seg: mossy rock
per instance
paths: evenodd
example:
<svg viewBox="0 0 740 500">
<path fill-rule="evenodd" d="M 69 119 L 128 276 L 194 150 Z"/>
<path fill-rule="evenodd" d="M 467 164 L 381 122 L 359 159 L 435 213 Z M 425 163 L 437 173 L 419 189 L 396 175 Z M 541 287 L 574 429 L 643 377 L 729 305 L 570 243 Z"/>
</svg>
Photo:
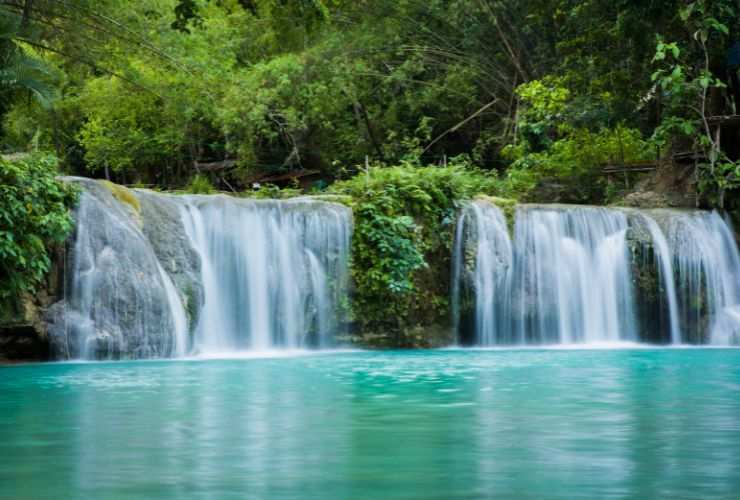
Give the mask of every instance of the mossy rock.
<svg viewBox="0 0 740 500">
<path fill-rule="evenodd" d="M 101 185 L 107 188 L 118 201 L 131 207 L 136 215 L 140 215 L 141 209 L 141 205 L 139 200 L 136 196 L 133 191 L 124 186 L 116 184 L 107 180 L 99 181 Z"/>
</svg>

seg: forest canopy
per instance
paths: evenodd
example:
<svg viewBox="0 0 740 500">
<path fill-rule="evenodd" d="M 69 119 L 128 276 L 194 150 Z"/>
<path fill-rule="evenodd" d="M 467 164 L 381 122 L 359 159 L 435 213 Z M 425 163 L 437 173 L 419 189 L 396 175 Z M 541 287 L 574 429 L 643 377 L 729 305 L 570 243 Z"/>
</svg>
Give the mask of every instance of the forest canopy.
<svg viewBox="0 0 740 500">
<path fill-rule="evenodd" d="M 298 171 L 318 172 L 323 184 L 349 177 L 365 165 L 440 165 L 452 158 L 490 172 L 507 196 L 525 196 L 547 177 L 590 186 L 597 171 L 606 165 L 658 161 L 689 150 L 697 159 L 696 180 L 706 205 L 724 205 L 740 183 L 738 158 L 721 146 L 713 119 L 737 114 L 740 55 L 740 3 L 736 0 L 584 0 L 524 0 L 512 2 L 488 0 L 105 0 L 0 0 L 0 145 L 5 152 L 31 151 L 54 152 L 66 172 L 167 188 L 181 188 L 206 178 L 219 189 L 246 190 L 258 179 Z"/>
</svg>

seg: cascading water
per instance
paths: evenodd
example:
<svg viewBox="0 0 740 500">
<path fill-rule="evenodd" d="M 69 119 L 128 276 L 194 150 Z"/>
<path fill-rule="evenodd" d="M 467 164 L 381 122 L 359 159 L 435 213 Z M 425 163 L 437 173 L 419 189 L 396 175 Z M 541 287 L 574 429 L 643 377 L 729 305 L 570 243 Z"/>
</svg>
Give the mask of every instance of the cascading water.
<svg viewBox="0 0 740 500">
<path fill-rule="evenodd" d="M 188 235 L 201 257 L 205 300 L 195 338 L 196 348 L 202 352 L 215 352 L 329 345 L 339 328 L 340 299 L 346 295 L 351 229 L 351 211 L 341 205 L 300 199 L 285 201 L 236 200 L 231 198 L 194 196 L 187 198 L 182 208 L 182 215 Z"/>
<path fill-rule="evenodd" d="M 660 278 L 659 282 L 664 288 L 664 296 L 668 306 L 668 316 L 670 335 L 670 339 L 672 343 L 680 343 L 681 339 L 680 328 L 680 323 L 678 315 L 678 302 L 673 270 L 673 256 L 667 240 L 663 232 L 656 221 L 652 218 L 648 216 L 642 216 L 642 220 L 645 224 L 650 235 L 658 273 Z"/>
<path fill-rule="evenodd" d="M 350 209 L 335 203 L 299 199 L 284 201 L 252 201 L 220 196 L 172 196 L 132 190 L 92 180 L 69 178 L 84 189 L 75 215 L 76 229 L 67 260 L 64 299 L 50 308 L 47 319 L 54 352 L 58 358 L 98 359 L 180 357 L 189 354 L 289 348 L 331 346 L 343 323 L 341 312 L 347 290 L 349 253 L 352 222 Z"/>
<path fill-rule="evenodd" d="M 218 196 L 177 197 L 121 188 L 83 179 L 69 179 L 84 188 L 76 215 L 76 229 L 66 265 L 65 298 L 47 311 L 51 342 L 57 357 L 94 359 L 163 357 L 248 350 L 329 346 L 341 331 L 343 302 L 347 292 L 349 250 L 352 227 L 351 210 L 339 204 L 312 200 L 260 201 Z M 481 345 L 637 341 L 688 343 L 740 344 L 740 257 L 730 224 L 715 213 L 695 211 L 615 209 L 590 207 L 519 205 L 512 234 L 506 215 L 490 201 L 476 200 L 461 212 L 454 243 L 452 313 L 462 342 Z"/>
<path fill-rule="evenodd" d="M 68 265 L 65 301 L 56 307 L 57 316 L 49 329 L 57 357 L 66 358 L 101 359 L 166 357 L 185 354 L 187 348 L 187 322 L 185 310 L 172 282 L 156 257 L 149 242 L 138 227 L 135 210 L 117 201 L 107 189 L 92 181 L 74 180 L 85 187 L 76 214 L 76 233 Z"/>
<path fill-rule="evenodd" d="M 482 345 L 632 340 L 636 338 L 634 299 L 629 273 L 630 265 L 628 248 L 626 242 L 627 220 L 624 214 L 597 208 L 579 208 L 523 206 L 517 210 L 514 242 L 510 239 L 507 225 L 502 212 L 492 204 L 479 201 L 470 204 L 466 218 L 474 226 L 470 232 L 476 248 L 473 275 L 475 295 L 475 315 L 476 343 Z"/>
<path fill-rule="evenodd" d="M 740 257 L 729 224 L 716 213 L 693 211 L 645 211 L 589 207 L 520 205 L 517 210 L 513 239 L 501 210 L 489 201 L 477 200 L 463 210 L 458 221 L 453 262 L 453 316 L 461 341 L 481 345 L 498 345 L 631 341 L 663 337 L 673 343 L 710 343 L 723 344 L 740 342 Z M 655 335 L 647 329 L 656 327 L 639 313 L 646 305 L 637 303 L 643 275 L 656 277 L 650 288 L 659 296 L 649 316 L 665 316 L 666 334 Z M 646 247 L 651 247 L 652 261 L 638 265 L 637 256 Z M 645 241 L 636 241 L 634 235 L 638 227 L 645 228 Z"/>
<path fill-rule="evenodd" d="M 695 342 L 709 342 L 717 344 L 740 343 L 740 257 L 730 224 L 715 212 L 691 212 L 669 220 L 668 237 L 674 250 L 675 274 L 679 299 L 678 312 L 686 339 Z"/>
<path fill-rule="evenodd" d="M 474 203 L 468 208 L 471 212 L 465 221 L 469 221 L 471 232 L 475 234 L 476 246 L 474 250 L 476 257 L 476 272 L 474 278 L 474 289 L 479 292 L 476 295 L 476 323 L 479 327 L 478 334 L 479 342 L 485 345 L 497 343 L 497 338 L 506 338 L 511 341 L 511 322 L 509 316 L 512 304 L 509 300 L 510 296 L 500 297 L 504 300 L 498 300 L 495 290 L 508 290 L 512 282 L 513 251 L 508 233 L 507 222 L 503 214 L 497 207 L 488 204 Z M 463 232 L 466 226 L 462 223 L 458 229 Z M 460 262 L 456 257 L 455 262 Z"/>
</svg>

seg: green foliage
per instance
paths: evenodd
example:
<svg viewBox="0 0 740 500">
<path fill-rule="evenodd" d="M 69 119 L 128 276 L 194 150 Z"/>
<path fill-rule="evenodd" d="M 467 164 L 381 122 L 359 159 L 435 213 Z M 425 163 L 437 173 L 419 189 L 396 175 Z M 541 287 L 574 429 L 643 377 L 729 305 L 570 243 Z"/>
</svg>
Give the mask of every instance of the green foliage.
<svg viewBox="0 0 740 500">
<path fill-rule="evenodd" d="M 85 121 L 80 130 L 78 140 L 85 149 L 85 157 L 88 167 L 94 171 L 108 168 L 114 172 L 131 171 L 159 165 L 176 159 L 185 142 L 185 123 L 153 93 L 137 91 L 119 80 L 110 76 L 88 80 L 78 100 L 85 114 Z"/>
<path fill-rule="evenodd" d="M 185 191 L 192 194 L 201 194 L 205 195 L 214 193 L 215 189 L 212 184 L 208 177 L 202 174 L 198 174 L 192 178 L 189 184 L 186 188 Z"/>
<path fill-rule="evenodd" d="M 50 67 L 31 50 L 19 44 L 22 34 L 21 17 L 4 7 L 0 5 L 0 102 L 18 92 L 30 94 L 44 107 L 49 107 L 57 95 L 55 85 L 55 78 Z"/>
<path fill-rule="evenodd" d="M 34 70 L 35 80 L 58 85 L 58 97 L 51 106 L 29 105 L 29 87 L 2 93 L 3 148 L 53 148 L 73 173 L 105 175 L 121 183 L 139 182 L 180 188 L 194 176 L 193 163 L 235 159 L 237 165 L 212 178 L 219 188 L 247 189 L 256 174 L 279 173 L 298 168 L 319 170 L 327 183 L 343 175 L 337 166 L 364 162 L 434 164 L 465 153 L 481 168 L 500 172 L 514 194 L 528 192 L 550 174 L 567 183 L 582 183 L 580 164 L 614 155 L 593 149 L 581 156 L 576 150 L 593 137 L 604 141 L 630 130 L 664 144 L 707 134 L 697 114 L 708 94 L 725 103 L 723 114 L 734 112 L 728 98 L 726 52 L 740 27 L 735 0 L 660 0 L 640 2 L 601 0 L 524 0 L 510 3 L 491 0 L 412 1 L 376 0 L 134 0 L 130 2 L 69 0 L 60 2 L 34 2 L 30 25 L 22 29 L 23 2 L 6 3 L 8 30 L 0 28 L 0 74 L 10 74 L 19 53 L 42 63 L 51 79 Z M 737 182 L 726 158 L 711 158 L 699 176 L 709 191 L 720 195 Z M 694 148 L 712 150 L 711 140 L 699 139 Z M 646 146 L 643 155 L 652 155 L 654 147 Z"/>
<path fill-rule="evenodd" d="M 546 77 L 541 80 L 536 80 L 519 86 L 516 91 L 522 105 L 517 118 L 517 129 L 525 142 L 523 146 L 536 151 L 550 146 L 555 137 L 568 132 L 573 126 L 565 119 L 571 99 L 571 93 L 564 85 L 562 80 L 552 77 Z"/>
<path fill-rule="evenodd" d="M 519 141 L 504 148 L 503 153 L 512 163 L 507 172 L 502 188 L 504 192 L 515 197 L 524 197 L 535 188 L 541 179 L 565 179 L 575 183 L 581 182 L 594 189 L 601 181 L 598 175 L 602 167 L 609 165 L 623 165 L 654 159 L 655 146 L 643 138 L 640 131 L 620 124 L 612 128 L 605 127 L 592 129 L 578 125 L 573 116 L 574 103 L 569 92 L 556 80 L 547 78 L 542 81 L 534 81 L 520 87 L 517 92 L 521 100 L 522 109 L 518 118 Z M 584 201 L 589 201 L 590 190 L 584 190 Z"/>
<path fill-rule="evenodd" d="M 730 27 L 737 22 L 735 2 L 698 0 L 686 3 L 679 11 L 679 18 L 694 35 L 687 40 L 669 42 L 659 35 L 653 61 L 657 68 L 651 78 L 662 96 L 666 113 L 654 132 L 656 143 L 667 144 L 683 137 L 693 142 L 696 150 L 703 152 L 707 161 L 700 163 L 697 174 L 699 191 L 707 197 L 711 204 L 723 207 L 726 192 L 740 187 L 740 164 L 732 161 L 725 155 L 709 124 L 708 118 L 717 111 L 712 109 L 711 94 L 717 95 L 728 87 L 723 80 L 725 75 L 717 74 L 715 61 L 724 57 L 724 49 L 730 42 Z"/>
<path fill-rule="evenodd" d="M 324 62 L 310 54 L 304 55 L 286 54 L 274 58 L 267 62 L 257 64 L 242 72 L 235 74 L 236 84 L 226 92 L 217 120 L 229 137 L 228 148 L 238 154 L 241 165 L 247 175 L 260 171 L 255 166 L 261 158 L 267 158 L 281 167 L 294 167 L 303 165 L 306 161 L 308 146 L 312 144 L 333 144 L 332 151 L 339 153 L 348 146 L 340 144 L 345 134 L 341 129 L 352 103 L 345 91 L 350 84 L 350 76 L 344 67 L 330 69 L 326 67 L 331 61 Z M 314 155 L 314 161 L 324 165 L 328 164 L 332 158 L 321 158 Z"/>
<path fill-rule="evenodd" d="M 54 244 L 63 242 L 72 228 L 70 209 L 76 201 L 76 191 L 69 185 L 55 179 L 57 165 L 56 158 L 49 156 L 35 156 L 17 161 L 0 160 L 0 302 L 8 303 L 18 301 L 23 293 L 33 293 L 42 282 L 50 267 L 49 249 Z"/>
<path fill-rule="evenodd" d="M 595 191 L 601 192 L 600 168 L 609 165 L 624 165 L 655 159 L 655 146 L 643 138 L 639 130 L 619 124 L 613 127 L 605 127 L 592 123 L 588 127 L 580 124 L 581 101 L 575 100 L 569 90 L 565 88 L 563 80 L 550 77 L 546 77 L 520 86 L 517 91 L 520 101 L 520 109 L 517 120 L 518 141 L 503 148 L 502 155 L 511 162 L 501 189 L 509 195 L 518 198 L 526 197 L 544 179 L 565 180 L 573 184 L 581 184 L 589 188 L 580 190 L 583 202 L 592 200 Z M 600 98 L 604 103 L 610 99 L 605 95 Z"/>
<path fill-rule="evenodd" d="M 401 332 L 416 321 L 430 323 L 441 320 L 447 310 L 447 287 L 449 276 L 439 274 L 448 267 L 456 210 L 461 201 L 471 198 L 480 193 L 492 193 L 496 185 L 496 179 L 477 170 L 454 164 L 447 167 L 419 167 L 411 166 L 389 167 L 374 166 L 348 180 L 337 183 L 332 187 L 331 192 L 351 196 L 355 222 L 351 268 L 356 290 L 352 306 L 355 318 L 368 330 L 382 331 L 386 328 Z"/>
<path fill-rule="evenodd" d="M 242 196 L 259 199 L 287 199 L 302 195 L 301 189 L 294 187 L 287 187 L 281 188 L 273 184 L 267 183 L 261 183 L 256 189 L 248 190 L 240 193 Z"/>
<path fill-rule="evenodd" d="M 174 11 L 176 18 L 171 25 L 172 29 L 178 30 L 185 33 L 189 33 L 191 32 L 188 26 L 189 23 L 193 23 L 196 26 L 201 26 L 203 21 L 198 12 L 196 0 L 179 0 L 177 5 L 175 6 Z"/>
</svg>

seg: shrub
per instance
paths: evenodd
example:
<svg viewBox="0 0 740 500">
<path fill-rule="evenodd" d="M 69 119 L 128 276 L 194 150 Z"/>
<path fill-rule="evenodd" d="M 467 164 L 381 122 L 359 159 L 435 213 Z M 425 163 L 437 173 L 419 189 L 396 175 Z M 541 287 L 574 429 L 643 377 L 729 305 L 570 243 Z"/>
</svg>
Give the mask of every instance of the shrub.
<svg viewBox="0 0 740 500">
<path fill-rule="evenodd" d="M 620 165 L 655 160 L 655 148 L 649 141 L 644 139 L 638 130 L 620 126 L 612 128 L 603 128 L 597 131 L 591 131 L 585 128 L 571 129 L 562 138 L 552 141 L 546 150 L 532 152 L 523 144 L 507 147 L 504 152 L 512 162 L 502 187 L 506 194 L 520 198 L 524 197 L 543 179 L 560 179 L 582 187 L 583 192 L 604 190 L 603 179 L 600 175 L 602 167 L 609 165 Z"/>
<path fill-rule="evenodd" d="M 457 208 L 460 202 L 481 193 L 493 193 L 497 184 L 496 178 L 474 169 L 459 164 L 447 167 L 372 167 L 350 179 L 336 183 L 331 189 L 333 193 L 351 195 L 355 221 L 351 269 L 355 287 L 353 306 L 354 316 L 364 331 L 391 331 L 403 333 L 413 327 L 415 322 L 439 323 L 448 312 L 449 261 Z"/>
<path fill-rule="evenodd" d="M 209 179 L 205 175 L 201 174 L 197 174 L 191 179 L 190 184 L 186 187 L 186 191 L 191 194 L 212 194 L 216 191 Z"/>
<path fill-rule="evenodd" d="M 0 303 L 16 302 L 23 293 L 33 293 L 43 280 L 51 265 L 49 254 L 50 245 L 64 241 L 72 228 L 70 209 L 76 201 L 76 190 L 71 186 L 55 179 L 57 162 L 54 156 L 33 156 L 17 161 L 0 160 Z"/>
<path fill-rule="evenodd" d="M 245 197 L 261 199 L 287 199 L 299 196 L 302 194 L 302 189 L 295 187 L 285 187 L 281 188 L 276 185 L 268 183 L 263 183 L 251 190 L 247 190 L 240 194 Z"/>
</svg>

